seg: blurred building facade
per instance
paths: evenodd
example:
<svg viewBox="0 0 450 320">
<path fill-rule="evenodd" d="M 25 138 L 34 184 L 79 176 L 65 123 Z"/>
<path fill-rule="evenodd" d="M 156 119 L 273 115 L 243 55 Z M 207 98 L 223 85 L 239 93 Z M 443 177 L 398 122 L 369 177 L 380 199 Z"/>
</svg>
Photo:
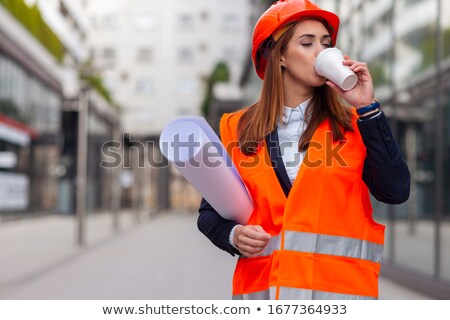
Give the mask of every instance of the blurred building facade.
<svg viewBox="0 0 450 320">
<path fill-rule="evenodd" d="M 78 137 L 78 117 L 81 104 L 82 81 L 80 79 L 80 67 L 87 59 L 87 48 L 84 43 L 86 24 L 79 8 L 70 1 L 62 0 L 0 0 L 0 169 L 0 215 L 5 216 L 19 216 L 32 213 L 47 212 L 75 213 Z M 86 101 L 91 105 L 89 119 L 101 118 L 117 124 L 117 114 L 102 97 L 91 90 Z M 90 156 L 96 158 L 89 167 L 89 171 L 95 170 L 102 157 L 101 149 L 97 148 Z M 90 140 L 85 142 L 93 146 L 92 141 L 97 134 L 99 125 L 93 123 L 87 129 Z M 95 195 L 104 199 L 106 191 Z M 111 173 L 104 171 L 103 175 L 112 177 Z M 99 175 L 91 175 L 95 180 Z M 87 196 L 94 193 L 88 190 Z M 113 135 L 107 133 L 109 140 Z"/>
<path fill-rule="evenodd" d="M 2 133 L 0 137 L 2 161 L 0 176 L 1 195 L 0 206 L 0 211 L 41 210 L 53 209 L 56 205 L 57 185 L 56 170 L 59 158 L 59 141 L 61 126 L 60 108 L 62 100 L 63 91 L 58 72 L 59 68 L 58 63 L 52 54 L 42 45 L 31 34 L 7 9 L 2 1 L 0 5 L 0 34 L 2 38 L 0 42 L 0 108 Z"/>
<path fill-rule="evenodd" d="M 199 196 L 185 180 L 169 167 L 159 152 L 158 143 L 159 135 L 166 124 L 177 117 L 189 115 L 200 115 L 200 108 L 206 85 L 205 80 L 219 62 L 224 62 L 230 72 L 230 82 L 238 83 L 242 66 L 245 61 L 245 49 L 249 41 L 251 26 L 249 17 L 255 0 L 195 0 L 191 1 L 173 0 L 154 2 L 143 0 L 102 0 L 90 1 L 78 0 L 89 22 L 87 41 L 94 64 L 105 66 L 105 83 L 114 94 L 114 98 L 124 108 L 121 117 L 124 132 L 128 133 L 127 142 L 130 158 L 142 164 L 131 170 L 125 169 L 125 181 L 132 181 L 125 192 L 127 201 L 145 210 L 149 207 L 165 208 L 171 206 L 192 208 L 198 206 Z"/>
<path fill-rule="evenodd" d="M 169 0 L 156 3 L 143 0 L 106 0 L 88 1 L 78 0 L 82 4 L 89 21 L 88 43 L 94 60 L 102 65 L 109 65 L 105 75 L 107 85 L 114 91 L 116 100 L 126 109 L 123 115 L 124 130 L 134 135 L 141 136 L 158 135 L 167 123 L 177 117 L 185 115 L 198 115 L 204 90 L 202 78 L 208 76 L 218 61 L 224 61 L 231 71 L 231 81 L 237 82 L 242 65 L 245 60 L 245 48 L 249 41 L 250 25 L 249 16 L 253 1 L 231 0 L 197 0 L 191 1 Z"/>
</svg>

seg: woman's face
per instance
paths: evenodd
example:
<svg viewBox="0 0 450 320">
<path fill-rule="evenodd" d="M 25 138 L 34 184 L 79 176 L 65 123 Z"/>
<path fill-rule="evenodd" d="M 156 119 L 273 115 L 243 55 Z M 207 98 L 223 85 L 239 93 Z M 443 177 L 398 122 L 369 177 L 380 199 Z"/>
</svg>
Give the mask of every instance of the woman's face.
<svg viewBox="0 0 450 320">
<path fill-rule="evenodd" d="M 316 73 L 314 66 L 317 55 L 323 50 L 331 46 L 332 41 L 328 31 L 320 21 L 309 19 L 298 22 L 295 27 L 292 38 L 288 42 L 286 50 L 281 56 L 281 63 L 286 69 L 283 73 L 283 79 L 286 85 L 291 84 L 297 86 L 316 87 L 321 86 L 325 83 L 326 79 Z"/>
</svg>

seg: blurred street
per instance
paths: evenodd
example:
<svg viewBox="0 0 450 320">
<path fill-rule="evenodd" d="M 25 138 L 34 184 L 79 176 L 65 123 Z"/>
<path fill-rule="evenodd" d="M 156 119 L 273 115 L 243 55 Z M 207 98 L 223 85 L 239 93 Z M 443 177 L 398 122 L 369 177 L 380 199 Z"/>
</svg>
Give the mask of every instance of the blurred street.
<svg viewBox="0 0 450 320">
<path fill-rule="evenodd" d="M 145 219 L 140 219 L 132 212 L 122 212 L 120 218 L 120 232 L 113 233 L 111 213 L 88 215 L 87 222 L 86 245 L 83 249 L 76 245 L 76 225 L 73 216 L 52 215 L 45 217 L 7 222 L 0 224 L 0 299 L 190 299 L 231 299 L 231 279 L 236 259 L 214 247 L 197 229 L 195 211 L 162 211 Z M 430 298 L 405 288 L 385 279 L 380 279 L 380 299 L 428 299 Z"/>
</svg>

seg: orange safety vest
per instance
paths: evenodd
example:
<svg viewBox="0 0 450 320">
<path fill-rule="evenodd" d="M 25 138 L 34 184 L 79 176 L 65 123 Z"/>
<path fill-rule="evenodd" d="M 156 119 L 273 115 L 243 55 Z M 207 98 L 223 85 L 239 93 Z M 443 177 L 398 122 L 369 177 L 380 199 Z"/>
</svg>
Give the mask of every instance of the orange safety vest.
<svg viewBox="0 0 450 320">
<path fill-rule="evenodd" d="M 287 198 L 282 190 L 271 163 L 269 154 L 265 141 L 261 144 L 254 156 L 246 156 L 241 153 L 238 144 L 237 124 L 244 110 L 222 116 L 220 127 L 221 138 L 251 195 L 255 206 L 248 223 L 250 225 L 260 225 L 272 236 L 262 255 L 257 257 L 249 258 L 242 257 L 238 259 L 233 280 L 233 299 L 376 299 L 378 295 L 378 281 L 384 241 L 384 226 L 375 222 L 372 217 L 372 209 L 368 189 L 362 179 L 363 166 L 366 155 L 366 150 L 354 118 L 354 131 L 345 133 L 345 142 L 335 158 L 330 158 L 330 151 L 342 142 L 334 142 L 331 138 L 331 128 L 328 120 L 323 121 L 315 131 L 297 177 Z"/>
</svg>

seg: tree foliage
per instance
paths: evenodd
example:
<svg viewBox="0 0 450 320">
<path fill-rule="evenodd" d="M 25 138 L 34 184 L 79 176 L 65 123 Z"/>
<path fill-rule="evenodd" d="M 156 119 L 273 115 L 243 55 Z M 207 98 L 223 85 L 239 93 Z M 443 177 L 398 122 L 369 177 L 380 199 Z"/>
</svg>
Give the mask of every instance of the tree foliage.
<svg viewBox="0 0 450 320">
<path fill-rule="evenodd" d="M 204 79 L 206 86 L 206 91 L 205 96 L 202 102 L 201 109 L 202 113 L 205 117 L 209 115 L 209 112 L 213 97 L 212 96 L 214 87 L 216 83 L 221 82 L 225 82 L 229 81 L 230 75 L 229 68 L 225 62 L 218 62 L 213 70 L 209 76 Z"/>
<path fill-rule="evenodd" d="M 43 19 L 39 9 L 36 4 L 31 7 L 27 6 L 24 0 L 0 0 L 0 4 L 24 26 L 55 58 L 58 62 L 62 62 L 64 57 L 65 51 L 64 46 L 54 32 L 50 28 Z"/>
</svg>

